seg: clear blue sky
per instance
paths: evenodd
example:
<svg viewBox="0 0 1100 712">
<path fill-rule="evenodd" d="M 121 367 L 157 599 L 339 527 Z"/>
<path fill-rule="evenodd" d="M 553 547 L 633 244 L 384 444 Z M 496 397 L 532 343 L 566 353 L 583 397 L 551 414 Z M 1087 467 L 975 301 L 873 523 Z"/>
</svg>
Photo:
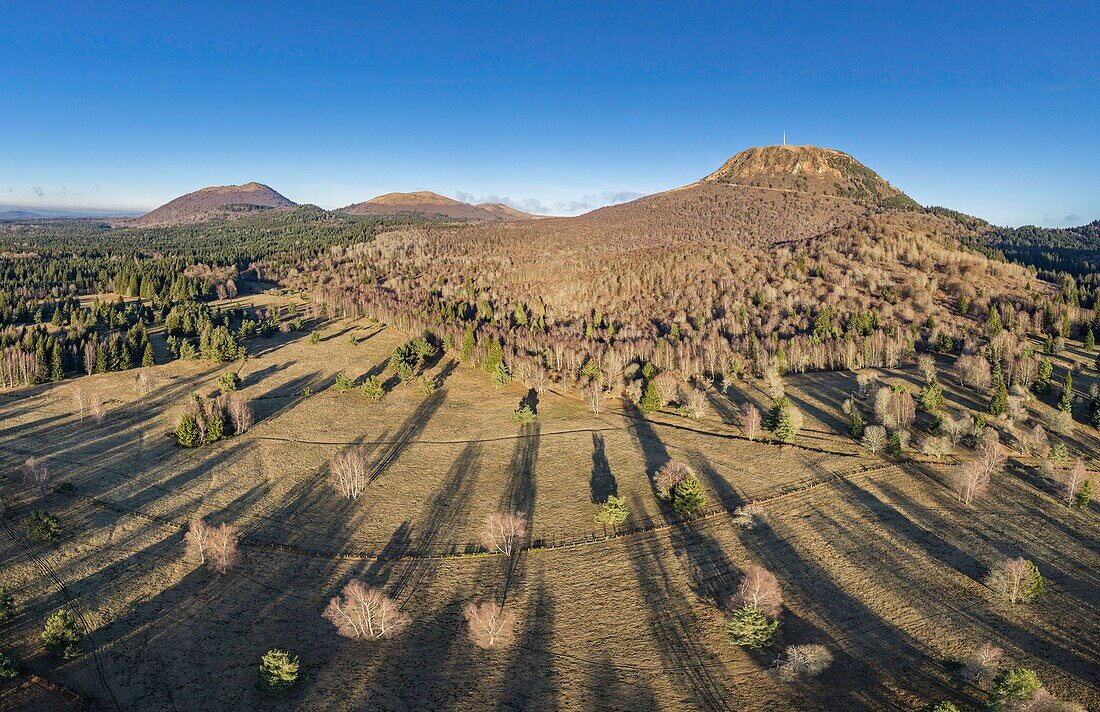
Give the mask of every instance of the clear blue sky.
<svg viewBox="0 0 1100 712">
<path fill-rule="evenodd" d="M 779 143 L 784 128 L 791 143 L 830 146 L 849 152 L 923 203 L 946 205 L 1005 224 L 1080 224 L 1100 217 L 1100 2 L 791 3 L 635 3 L 595 8 L 593 3 L 250 3 L 104 2 L 12 2 L 0 10 L 0 204 L 142 210 L 202 186 L 259 180 L 297 201 L 333 208 L 393 190 L 431 189 L 449 195 L 498 196 L 561 213 L 691 182 L 746 146 Z"/>
</svg>

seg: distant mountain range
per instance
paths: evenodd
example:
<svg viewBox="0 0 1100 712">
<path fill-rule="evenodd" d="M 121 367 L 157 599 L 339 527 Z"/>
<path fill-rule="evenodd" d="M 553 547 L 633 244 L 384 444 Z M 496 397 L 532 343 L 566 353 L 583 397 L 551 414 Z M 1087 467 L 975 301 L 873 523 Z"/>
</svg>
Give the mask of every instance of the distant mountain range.
<svg viewBox="0 0 1100 712">
<path fill-rule="evenodd" d="M 341 212 L 358 215 L 378 215 L 415 214 L 469 221 L 507 221 L 532 219 L 536 216 L 515 209 L 500 203 L 489 203 L 471 204 L 446 197 L 430 191 L 420 191 L 405 193 L 389 193 L 343 208 Z"/>
</svg>

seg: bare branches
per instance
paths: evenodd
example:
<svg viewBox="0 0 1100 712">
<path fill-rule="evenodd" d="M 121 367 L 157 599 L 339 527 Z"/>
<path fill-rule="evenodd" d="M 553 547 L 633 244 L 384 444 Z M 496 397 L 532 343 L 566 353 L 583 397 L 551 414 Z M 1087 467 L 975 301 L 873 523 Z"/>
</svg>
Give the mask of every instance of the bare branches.
<svg viewBox="0 0 1100 712">
<path fill-rule="evenodd" d="M 486 518 L 482 533 L 482 541 L 489 550 L 511 556 L 518 548 L 526 535 L 526 518 L 524 514 L 517 512 L 513 514 L 505 514 L 493 513 Z"/>
<path fill-rule="evenodd" d="M 785 652 L 785 658 L 780 658 L 775 661 L 779 677 L 786 682 L 792 682 L 802 679 L 806 679 L 818 676 L 833 663 L 833 656 L 825 645 L 815 644 L 789 646 Z"/>
<path fill-rule="evenodd" d="M 762 420 L 760 411 L 753 403 L 746 401 L 742 407 L 742 415 L 741 424 L 743 431 L 750 441 L 755 441 L 761 427 Z"/>
<path fill-rule="evenodd" d="M 25 460 L 23 468 L 23 482 L 38 489 L 39 493 L 44 496 L 48 490 L 48 484 L 50 477 L 50 472 L 45 462 L 36 457 L 31 456 Z"/>
<path fill-rule="evenodd" d="M 222 395 L 218 400 L 220 408 L 226 413 L 233 427 L 234 434 L 239 435 L 248 431 L 254 423 L 254 415 L 248 400 L 236 392 Z"/>
<path fill-rule="evenodd" d="M 1042 596 L 1044 585 L 1042 577 L 1033 563 L 1022 557 L 1011 559 L 1005 559 L 992 569 L 986 584 L 1001 597 L 1012 603 L 1025 602 L 1031 602 Z"/>
<path fill-rule="evenodd" d="M 701 419 L 706 412 L 706 408 L 707 404 L 705 391 L 698 388 L 690 388 L 685 391 L 683 398 L 684 407 L 688 415 L 694 419 Z"/>
<path fill-rule="evenodd" d="M 333 484 L 337 491 L 344 497 L 354 500 L 364 491 L 368 483 L 369 473 L 367 451 L 365 447 L 357 447 L 346 450 L 334 456 L 330 462 L 329 468 Z"/>
<path fill-rule="evenodd" d="M 962 663 L 962 673 L 965 678 L 973 682 L 979 682 L 986 679 L 992 679 L 998 671 L 1003 654 L 1003 649 L 986 642 L 963 658 Z"/>
<path fill-rule="evenodd" d="M 197 559 L 200 565 L 205 565 L 207 561 L 207 554 L 210 544 L 210 535 L 212 530 L 202 518 L 196 517 L 191 520 L 185 536 L 185 554 L 188 558 Z"/>
<path fill-rule="evenodd" d="M 982 465 L 976 460 L 970 460 L 960 464 L 952 475 L 952 484 L 961 502 L 968 505 L 987 491 L 990 483 L 990 479 Z"/>
<path fill-rule="evenodd" d="M 1068 505 L 1073 505 L 1075 499 L 1085 482 L 1087 475 L 1084 462 L 1078 457 L 1066 474 L 1062 484 L 1064 495 Z"/>
<path fill-rule="evenodd" d="M 216 528 L 207 528 L 207 539 L 209 546 L 207 553 L 208 565 L 218 573 L 223 574 L 240 562 L 241 557 L 238 547 L 238 535 L 235 527 L 224 523 Z"/>
<path fill-rule="evenodd" d="M 400 633 L 411 622 L 411 618 L 400 611 L 395 603 L 379 589 L 365 586 L 359 579 L 352 579 L 342 590 L 340 595 L 333 597 L 321 615 L 335 626 L 339 635 L 355 639 L 376 639 L 393 637 Z"/>
<path fill-rule="evenodd" d="M 873 425 L 866 428 L 861 443 L 872 454 L 877 453 L 884 448 L 887 442 L 887 433 L 884 427 L 877 425 Z"/>
<path fill-rule="evenodd" d="M 657 496 L 661 499 L 668 499 L 677 485 L 693 474 L 691 469 L 686 465 L 675 460 L 671 460 L 659 469 L 654 478 L 654 486 Z"/>
<path fill-rule="evenodd" d="M 494 602 L 486 602 L 479 604 L 469 602 L 463 608 L 463 614 L 468 623 L 470 639 L 478 646 L 485 649 L 508 646 L 514 639 L 515 614 Z"/>
<path fill-rule="evenodd" d="M 746 606 L 754 606 L 767 616 L 774 619 L 779 615 L 782 607 L 782 594 L 776 576 L 761 566 L 752 566 L 747 571 L 736 593 L 730 599 L 731 608 L 742 608 Z"/>
</svg>

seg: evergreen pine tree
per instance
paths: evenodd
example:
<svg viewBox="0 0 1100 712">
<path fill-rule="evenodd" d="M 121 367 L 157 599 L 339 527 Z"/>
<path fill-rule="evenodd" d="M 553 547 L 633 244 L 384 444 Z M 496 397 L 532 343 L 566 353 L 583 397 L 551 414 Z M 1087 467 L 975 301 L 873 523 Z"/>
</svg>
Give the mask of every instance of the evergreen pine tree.
<svg viewBox="0 0 1100 712">
<path fill-rule="evenodd" d="M 483 366 L 485 371 L 492 374 L 496 371 L 498 366 L 503 366 L 503 351 L 501 343 L 495 338 L 490 339 L 488 351 L 485 362 Z"/>
<path fill-rule="evenodd" d="M 681 516 L 687 516 L 694 513 L 706 505 L 705 492 L 695 475 L 691 474 L 687 476 L 677 484 L 672 493 L 672 504 L 674 511 Z"/>
<path fill-rule="evenodd" d="M 1040 359 L 1037 368 L 1037 375 L 1035 383 L 1035 390 L 1039 392 L 1045 392 L 1049 390 L 1051 384 L 1053 369 L 1052 363 L 1046 359 Z"/>
<path fill-rule="evenodd" d="M 289 652 L 274 649 L 267 652 L 263 657 L 257 673 L 256 687 L 262 692 L 269 694 L 278 694 L 288 689 L 297 681 L 299 670 L 299 658 L 290 654 Z"/>
<path fill-rule="evenodd" d="M 848 431 L 850 436 L 857 441 L 861 439 L 865 433 L 866 427 L 865 423 L 861 415 L 858 411 L 852 413 Z"/>
<path fill-rule="evenodd" d="M 212 408 L 207 420 L 206 437 L 206 443 L 213 443 L 225 438 L 225 420 L 221 413 L 216 408 Z"/>
<path fill-rule="evenodd" d="M 50 381 L 57 382 L 63 380 L 65 372 L 61 349 L 61 346 L 55 339 L 52 351 L 52 356 L 50 376 Z"/>
<path fill-rule="evenodd" d="M 1091 500 L 1092 485 L 1090 480 L 1086 480 L 1080 489 L 1076 494 L 1074 498 L 1074 506 L 1081 508 L 1088 508 Z"/>
<path fill-rule="evenodd" d="M 919 393 L 919 401 L 923 410 L 929 413 L 937 413 L 943 405 L 944 399 L 942 388 L 937 379 L 934 375 Z"/>
<path fill-rule="evenodd" d="M 989 412 L 993 417 L 998 417 L 1004 414 L 1007 408 L 1008 392 L 1000 362 L 995 361 L 992 376 L 992 393 L 989 408 Z"/>
<path fill-rule="evenodd" d="M 1084 350 L 1090 351 L 1094 350 L 1096 345 L 1093 330 L 1090 328 L 1086 328 L 1083 343 Z"/>
<path fill-rule="evenodd" d="M 646 383 L 639 406 L 643 412 L 650 413 L 660 410 L 662 404 L 660 396 L 654 383 L 653 379 L 649 379 Z"/>
<path fill-rule="evenodd" d="M 146 341 L 142 358 L 142 367 L 151 367 L 155 365 L 154 354 L 151 344 L 147 341 Z"/>
<path fill-rule="evenodd" d="M 726 625 L 727 631 L 735 645 L 753 648 L 758 648 L 770 645 L 779 626 L 779 620 L 770 620 L 755 606 L 749 605 L 734 611 Z"/>
<path fill-rule="evenodd" d="M 1057 406 L 1059 410 L 1066 412 L 1072 412 L 1072 401 L 1073 387 L 1072 372 L 1067 370 L 1062 389 L 1062 394 Z"/>
<path fill-rule="evenodd" d="M 193 415 L 189 413 L 185 413 L 180 420 L 175 433 L 178 444 L 184 447 L 195 447 L 200 444 L 200 432 Z"/>
</svg>

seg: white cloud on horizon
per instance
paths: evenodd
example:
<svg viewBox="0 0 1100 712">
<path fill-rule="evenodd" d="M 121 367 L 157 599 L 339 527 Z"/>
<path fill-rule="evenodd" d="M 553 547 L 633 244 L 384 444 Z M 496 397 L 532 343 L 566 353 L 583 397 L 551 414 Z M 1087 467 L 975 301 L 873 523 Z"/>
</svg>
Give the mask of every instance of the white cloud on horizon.
<svg viewBox="0 0 1100 712">
<path fill-rule="evenodd" d="M 576 200 L 566 200 L 551 202 L 545 202 L 536 198 L 514 199 L 510 197 L 493 194 L 477 195 L 461 191 L 456 191 L 451 195 L 458 200 L 469 203 L 501 203 L 521 211 L 542 215 L 571 216 L 581 214 L 602 207 L 632 201 L 645 195 L 634 191 L 606 191 L 596 194 L 585 195 Z"/>
</svg>

